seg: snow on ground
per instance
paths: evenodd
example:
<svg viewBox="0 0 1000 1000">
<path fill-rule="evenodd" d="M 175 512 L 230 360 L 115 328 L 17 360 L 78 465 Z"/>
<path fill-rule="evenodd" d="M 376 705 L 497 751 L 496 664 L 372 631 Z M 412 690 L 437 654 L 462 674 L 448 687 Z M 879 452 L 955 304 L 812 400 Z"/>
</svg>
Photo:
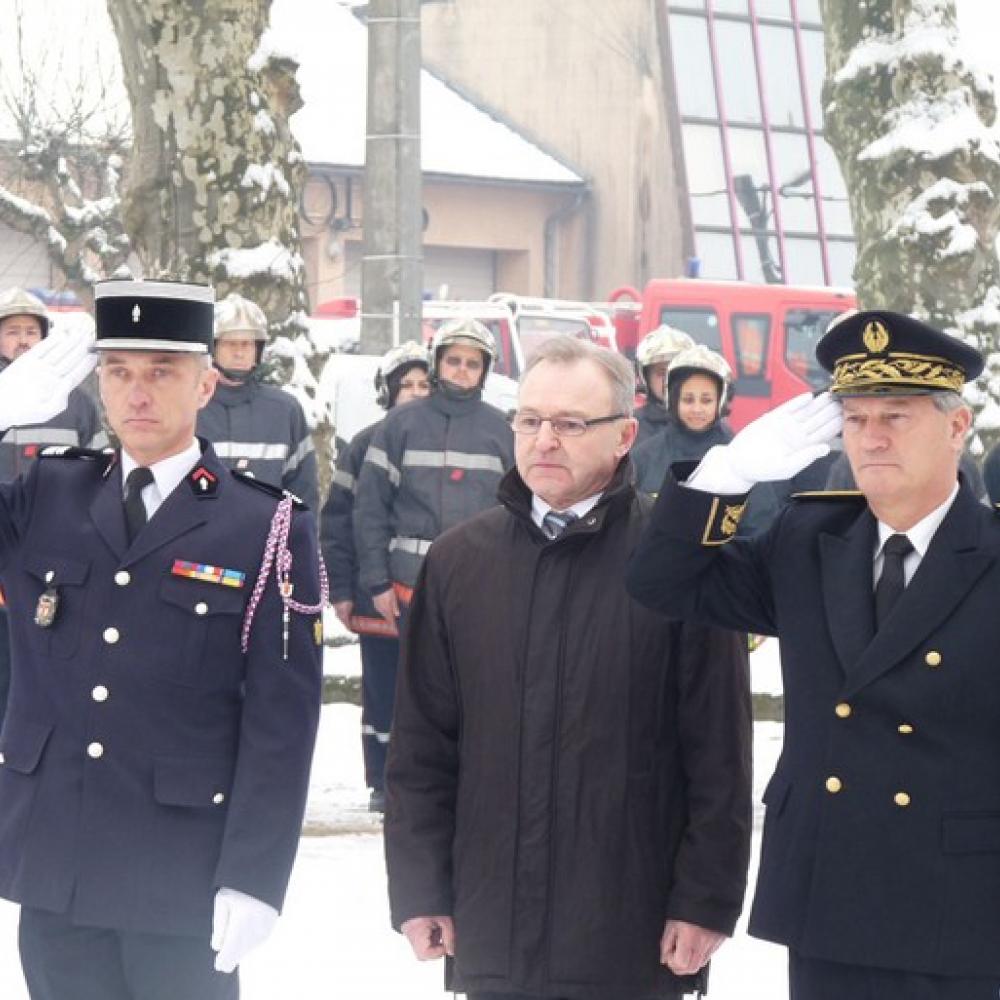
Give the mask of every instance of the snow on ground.
<svg viewBox="0 0 1000 1000">
<path fill-rule="evenodd" d="M 443 1000 L 441 964 L 421 964 L 412 959 L 404 940 L 389 928 L 380 823 L 367 812 L 367 791 L 363 785 L 360 743 L 360 709 L 349 704 L 325 705 L 315 754 L 306 824 L 283 915 L 272 938 L 246 961 L 242 969 L 242 1000 L 399 1000 Z M 713 962 L 710 1000 L 777 1000 L 786 995 L 785 950 L 747 937 L 744 918 L 733 940 L 727 943 Z M 28 1000 L 16 951 L 16 906 L 0 900 L 0 996 L 5 1000 Z M 755 728 L 755 823 L 752 885 L 757 862 L 762 812 L 759 799 L 780 752 L 783 727 L 777 723 L 758 723 Z M 753 656 L 755 689 L 775 694 L 776 643 L 769 639 Z M 327 649 L 326 673 L 335 665 L 357 673 L 357 645 Z"/>
</svg>

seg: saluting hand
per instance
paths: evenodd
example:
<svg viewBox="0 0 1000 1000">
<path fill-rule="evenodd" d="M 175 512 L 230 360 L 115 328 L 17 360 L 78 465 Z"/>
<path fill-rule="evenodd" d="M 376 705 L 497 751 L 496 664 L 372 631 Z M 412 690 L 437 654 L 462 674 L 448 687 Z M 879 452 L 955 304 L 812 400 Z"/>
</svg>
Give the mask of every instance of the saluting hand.
<svg viewBox="0 0 1000 1000">
<path fill-rule="evenodd" d="M 43 423 L 66 409 L 70 392 L 90 373 L 98 360 L 91 350 L 92 340 L 75 332 L 53 333 L 12 362 L 0 374 L 0 431 L 11 427 Z"/>
<path fill-rule="evenodd" d="M 684 921 L 676 920 L 667 920 L 661 940 L 660 953 L 661 964 L 665 965 L 677 976 L 694 975 L 706 964 L 725 939 L 726 935 Z"/>
<path fill-rule="evenodd" d="M 403 922 L 400 928 L 410 944 L 416 958 L 422 961 L 437 959 L 446 955 L 453 957 L 455 952 L 455 936 L 453 920 L 450 916 L 434 916 L 430 917 L 415 917 Z"/>
<path fill-rule="evenodd" d="M 813 462 L 829 453 L 831 443 L 842 430 L 841 406 L 827 391 L 816 396 L 806 393 L 787 401 L 749 424 L 738 433 L 729 444 L 711 448 L 686 485 L 702 491 L 724 494 L 745 494 L 758 482 L 789 480 Z"/>
</svg>

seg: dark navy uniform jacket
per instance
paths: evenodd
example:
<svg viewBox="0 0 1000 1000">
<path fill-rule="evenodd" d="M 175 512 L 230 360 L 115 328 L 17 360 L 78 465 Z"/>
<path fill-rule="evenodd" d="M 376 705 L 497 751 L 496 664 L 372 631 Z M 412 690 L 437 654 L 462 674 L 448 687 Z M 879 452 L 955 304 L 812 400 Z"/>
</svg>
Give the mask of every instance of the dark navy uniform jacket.
<svg viewBox="0 0 1000 1000">
<path fill-rule="evenodd" d="M 751 933 L 821 959 L 948 976 L 1000 976 L 1000 588 L 1000 518 L 979 504 L 964 483 L 906 589 L 877 633 L 874 628 L 873 567 L 877 522 L 862 497 L 793 500 L 764 535 L 718 544 L 731 535 L 741 498 L 717 497 L 680 486 L 668 475 L 647 534 L 632 558 L 628 588 L 637 599 L 672 616 L 780 637 L 786 716 L 784 750 L 765 793 L 766 817 Z"/>
<path fill-rule="evenodd" d="M 292 613 L 288 661 L 282 659 L 281 606 L 273 576 L 269 580 L 254 620 L 246 655 L 239 646 L 245 609 L 256 580 L 277 499 L 260 486 L 235 479 L 206 446 L 202 464 L 216 484 L 204 491 L 188 476 L 165 500 L 130 547 L 126 542 L 120 465 L 110 456 L 40 458 L 26 478 L 0 488 L 0 563 L 8 600 L 14 659 L 9 705 L 0 738 L 0 895 L 29 906 L 68 914 L 82 924 L 136 931 L 208 935 L 215 889 L 227 885 L 280 908 L 298 842 L 320 700 L 320 636 L 315 617 Z M 295 598 L 305 604 L 318 601 L 317 543 L 313 516 L 296 512 L 289 537 Z M 227 586 L 178 574 L 177 560 L 244 573 L 243 586 Z M 55 621 L 47 629 L 34 623 L 39 597 L 51 586 L 59 593 Z"/>
</svg>

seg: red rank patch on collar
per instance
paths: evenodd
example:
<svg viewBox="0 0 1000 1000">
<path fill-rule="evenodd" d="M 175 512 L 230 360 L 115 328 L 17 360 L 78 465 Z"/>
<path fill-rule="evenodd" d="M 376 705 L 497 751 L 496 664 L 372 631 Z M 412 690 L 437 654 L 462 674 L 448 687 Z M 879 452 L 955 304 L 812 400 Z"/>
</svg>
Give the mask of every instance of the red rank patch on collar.
<svg viewBox="0 0 1000 1000">
<path fill-rule="evenodd" d="M 194 494 L 199 498 L 214 498 L 218 488 L 218 477 L 203 465 L 199 465 L 188 477 L 187 480 Z"/>
</svg>

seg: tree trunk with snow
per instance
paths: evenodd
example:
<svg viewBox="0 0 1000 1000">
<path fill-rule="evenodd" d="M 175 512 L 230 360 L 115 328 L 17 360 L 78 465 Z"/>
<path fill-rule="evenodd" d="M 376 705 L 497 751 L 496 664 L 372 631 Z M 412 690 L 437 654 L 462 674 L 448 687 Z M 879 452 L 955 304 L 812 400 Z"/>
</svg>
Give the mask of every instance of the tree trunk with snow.
<svg viewBox="0 0 1000 1000">
<path fill-rule="evenodd" d="M 992 81 L 963 58 L 958 37 L 954 0 L 870 0 L 863 4 L 821 0 L 825 31 L 827 77 L 823 92 L 826 134 L 837 155 L 847 185 L 858 252 L 855 280 L 861 307 L 889 309 L 918 316 L 938 328 L 976 343 L 987 355 L 995 354 L 1000 322 L 1000 269 L 995 248 L 1000 222 L 1000 146 L 990 131 L 998 113 Z M 967 394 L 977 411 L 977 428 L 987 439 L 1000 430 L 1000 365 L 992 361 L 983 378 Z"/>
<path fill-rule="evenodd" d="M 306 320 L 308 307 L 298 225 L 298 194 L 304 181 L 305 163 L 287 120 L 301 106 L 294 59 L 271 50 L 267 29 L 271 0 L 107 0 L 118 40 L 131 109 L 135 142 L 124 192 L 124 217 L 145 275 L 210 282 L 221 297 L 234 290 L 258 303 L 269 317 L 271 336 L 294 365 L 291 377 L 317 435 L 321 470 L 330 466 L 330 416 L 317 401 L 317 382 L 328 355 L 313 344 Z"/>
</svg>

